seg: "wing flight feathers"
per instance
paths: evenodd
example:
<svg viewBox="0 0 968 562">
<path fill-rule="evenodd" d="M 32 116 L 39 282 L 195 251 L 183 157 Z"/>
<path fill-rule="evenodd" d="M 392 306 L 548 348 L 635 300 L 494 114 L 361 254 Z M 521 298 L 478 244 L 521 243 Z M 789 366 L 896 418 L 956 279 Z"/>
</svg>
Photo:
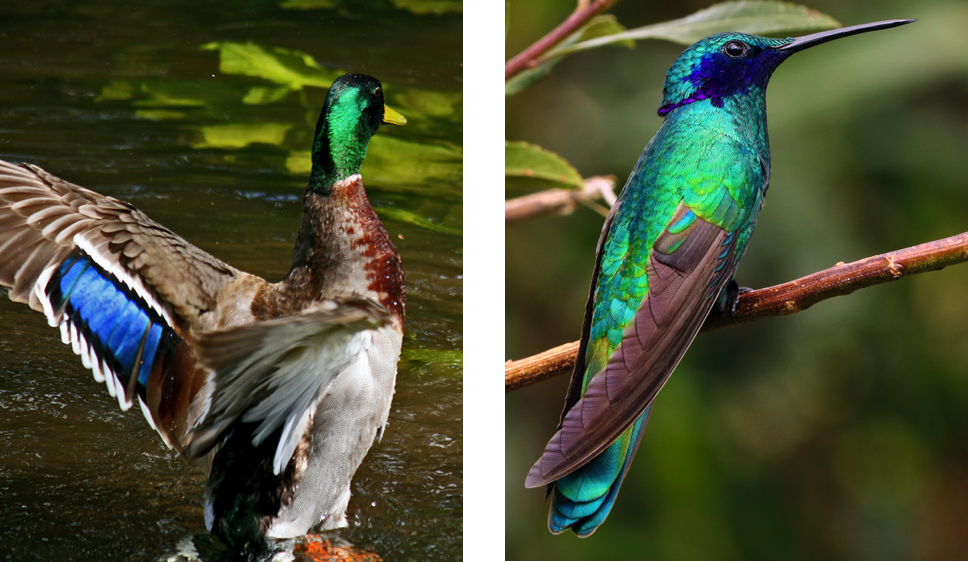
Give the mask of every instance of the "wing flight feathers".
<svg viewBox="0 0 968 562">
<path fill-rule="evenodd" d="M 593 377 L 584 394 L 564 416 L 559 430 L 529 474 L 526 486 L 535 487 L 551 483 L 586 463 L 607 447 L 646 410 L 673 371 L 697 333 L 732 271 L 735 237 L 723 229 L 698 217 L 681 203 L 673 218 L 653 246 L 647 267 L 649 291 L 604 369 Z"/>
<path fill-rule="evenodd" d="M 12 301 L 28 303 L 35 310 L 44 312 L 43 295 L 51 268 L 58 265 L 71 253 L 79 250 L 89 255 L 94 262 L 140 295 L 174 326 L 172 313 L 189 323 L 213 307 L 219 291 L 238 271 L 197 248 L 128 204 L 65 181 L 35 166 L 11 164 L 0 160 L 0 252 L 6 259 L 0 267 L 0 285 L 9 286 Z M 60 318 L 48 318 L 52 325 L 59 325 Z"/>
<path fill-rule="evenodd" d="M 10 298 L 45 314 L 50 325 L 60 328 L 64 343 L 70 344 L 99 382 L 105 382 L 124 410 L 138 402 L 150 424 L 156 428 L 169 446 L 180 451 L 180 441 L 189 424 L 191 398 L 203 376 L 183 338 L 193 330 L 204 329 L 207 312 L 214 310 L 221 289 L 241 273 L 185 241 L 128 204 L 62 180 L 37 167 L 0 161 L 0 285 L 9 287 Z"/>
</svg>

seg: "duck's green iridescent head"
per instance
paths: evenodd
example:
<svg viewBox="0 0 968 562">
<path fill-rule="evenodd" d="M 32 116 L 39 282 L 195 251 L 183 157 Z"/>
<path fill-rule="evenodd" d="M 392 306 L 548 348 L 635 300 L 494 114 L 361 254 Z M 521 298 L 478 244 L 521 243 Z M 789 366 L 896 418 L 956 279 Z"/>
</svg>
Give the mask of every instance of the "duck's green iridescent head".
<svg viewBox="0 0 968 562">
<path fill-rule="evenodd" d="M 334 183 L 358 173 L 366 154 L 369 141 L 382 123 L 401 125 L 407 123 L 404 117 L 384 104 L 381 82 L 371 76 L 360 74 L 345 74 L 337 79 L 330 88 L 316 127 L 312 153 L 312 169 L 310 179 L 310 187 L 318 193 L 327 194 Z"/>
<path fill-rule="evenodd" d="M 722 33 L 706 37 L 687 48 L 669 69 L 664 88 L 664 100 L 658 112 L 660 116 L 665 115 L 677 108 L 706 99 L 713 107 L 723 107 L 724 101 L 732 96 L 751 95 L 762 95 L 774 70 L 793 53 L 828 41 L 861 33 L 903 25 L 916 20 L 888 20 L 826 31 L 798 38 L 774 39 L 736 32 Z"/>
</svg>

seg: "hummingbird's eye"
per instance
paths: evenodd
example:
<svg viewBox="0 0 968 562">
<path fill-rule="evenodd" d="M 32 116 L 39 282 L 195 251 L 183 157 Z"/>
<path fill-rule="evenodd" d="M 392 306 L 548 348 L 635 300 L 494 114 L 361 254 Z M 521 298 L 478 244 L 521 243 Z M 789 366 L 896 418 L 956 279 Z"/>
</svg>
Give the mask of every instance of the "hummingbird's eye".
<svg viewBox="0 0 968 562">
<path fill-rule="evenodd" d="M 733 40 L 728 42 L 723 46 L 722 51 L 723 53 L 732 58 L 738 58 L 745 55 L 749 47 L 746 43 L 737 40 Z"/>
</svg>

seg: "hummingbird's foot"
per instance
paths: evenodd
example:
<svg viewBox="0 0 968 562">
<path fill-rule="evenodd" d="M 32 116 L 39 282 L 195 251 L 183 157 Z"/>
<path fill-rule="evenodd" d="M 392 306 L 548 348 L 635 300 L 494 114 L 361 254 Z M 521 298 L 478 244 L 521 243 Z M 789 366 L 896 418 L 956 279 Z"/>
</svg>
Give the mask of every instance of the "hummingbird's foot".
<svg viewBox="0 0 968 562">
<path fill-rule="evenodd" d="M 743 294 L 754 290 L 747 287 L 740 287 L 736 281 L 731 279 L 724 288 L 709 314 L 710 317 L 719 316 L 728 314 L 731 320 L 734 324 L 738 323 L 737 315 L 738 311 L 739 297 Z"/>
<path fill-rule="evenodd" d="M 750 287 L 740 287 L 737 282 L 731 279 L 725 289 L 726 299 L 724 310 L 729 312 L 731 320 L 734 324 L 738 323 L 737 315 L 739 302 L 739 297 L 743 294 L 753 291 Z"/>
</svg>

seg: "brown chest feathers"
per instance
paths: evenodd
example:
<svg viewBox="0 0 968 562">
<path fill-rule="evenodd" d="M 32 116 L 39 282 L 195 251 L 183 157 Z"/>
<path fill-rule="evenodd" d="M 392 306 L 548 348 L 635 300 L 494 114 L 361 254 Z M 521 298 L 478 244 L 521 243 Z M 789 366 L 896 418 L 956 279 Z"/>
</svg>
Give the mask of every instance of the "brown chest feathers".
<svg viewBox="0 0 968 562">
<path fill-rule="evenodd" d="M 405 307 L 404 275 L 399 255 L 387 232 L 369 203 L 360 176 L 355 175 L 334 185 L 329 195 L 320 195 L 307 188 L 304 194 L 304 207 L 301 227 L 297 237 L 291 270 L 283 281 L 263 287 L 252 302 L 252 313 L 259 320 L 289 315 L 317 300 L 355 296 L 368 297 L 382 304 L 391 312 L 402 329 Z"/>
</svg>

